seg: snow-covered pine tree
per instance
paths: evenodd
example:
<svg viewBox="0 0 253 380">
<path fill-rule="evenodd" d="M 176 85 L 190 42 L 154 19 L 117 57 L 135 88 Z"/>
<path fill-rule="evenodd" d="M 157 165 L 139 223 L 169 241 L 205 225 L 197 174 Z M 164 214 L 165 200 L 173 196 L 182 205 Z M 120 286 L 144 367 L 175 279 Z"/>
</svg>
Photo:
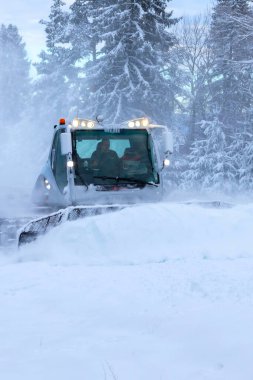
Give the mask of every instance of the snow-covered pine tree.
<svg viewBox="0 0 253 380">
<path fill-rule="evenodd" d="M 247 68 L 241 64 L 242 61 L 252 59 L 253 49 L 252 51 L 253 35 L 250 35 L 240 21 L 252 15 L 252 11 L 249 0 L 217 0 L 212 17 L 210 36 L 210 45 L 213 51 L 214 57 L 214 61 L 212 77 L 212 106 L 215 110 L 219 109 L 219 119 L 227 126 L 230 136 L 241 131 L 241 126 L 245 120 L 245 116 L 252 104 L 252 97 L 249 90 L 251 83 L 252 67 Z"/>
<path fill-rule="evenodd" d="M 239 158 L 243 162 L 240 166 L 239 177 L 239 187 L 241 191 L 246 192 L 250 192 L 252 195 L 253 185 L 253 133 L 249 133 L 247 137 L 247 139 L 244 139 L 243 144 L 243 149 Z"/>
<path fill-rule="evenodd" d="M 178 42 L 175 51 L 176 60 L 181 71 L 181 81 L 180 85 L 181 89 L 177 100 L 182 114 L 182 110 L 187 116 L 185 123 L 188 127 L 185 149 L 186 151 L 194 141 L 199 137 L 199 121 L 206 119 L 207 105 L 209 97 L 209 88 L 208 84 L 210 73 L 212 66 L 212 53 L 208 46 L 207 41 L 209 36 L 210 20 L 210 14 L 205 15 L 199 15 L 192 17 L 185 17 L 175 26 L 175 32 Z"/>
<path fill-rule="evenodd" d="M 247 21 L 252 18 L 251 0 L 217 0 L 217 4 L 214 9 L 212 20 L 210 36 L 210 43 L 214 56 L 214 65 L 212 74 L 211 95 L 210 107 L 211 111 L 219 112 L 219 118 L 226 126 L 226 137 L 228 144 L 229 155 L 233 162 L 233 175 L 238 184 L 244 182 L 243 177 L 247 173 L 245 152 L 239 147 L 244 147 L 249 144 L 247 140 L 252 132 L 252 108 L 253 104 L 252 89 L 252 85 L 253 65 L 245 65 L 245 63 L 253 60 L 253 35 L 250 31 L 250 26 Z"/>
<path fill-rule="evenodd" d="M 188 188 L 199 190 L 226 190 L 231 188 L 231 183 L 233 183 L 233 176 L 231 173 L 233 172 L 232 161 L 227 151 L 227 146 L 223 123 L 219 121 L 216 116 L 213 121 L 205 121 L 201 122 L 200 127 L 203 131 L 204 138 L 194 142 L 189 157 L 189 169 L 184 174 L 184 185 Z"/>
<path fill-rule="evenodd" d="M 0 30 L 0 124 L 2 129 L 7 124 L 19 121 L 27 106 L 27 102 L 29 101 L 30 93 L 30 79 L 29 75 L 30 67 L 30 63 L 27 57 L 25 47 L 25 43 L 22 42 L 22 38 L 20 35 L 16 26 L 10 24 L 9 26 L 1 25 Z"/>
<path fill-rule="evenodd" d="M 174 38 L 168 29 L 178 21 L 172 17 L 172 12 L 168 10 L 170 0 L 110 0 L 94 2 L 90 15 L 93 25 L 93 35 L 98 36 L 101 45 L 96 60 L 86 64 L 86 85 L 88 97 L 84 91 L 82 102 L 82 107 L 89 115 L 93 117 L 99 114 L 103 114 L 107 122 L 116 123 L 132 118 L 147 115 L 151 116 L 156 122 L 169 122 L 173 107 L 173 95 L 169 80 L 164 73 L 164 68 L 168 61 L 169 52 L 174 42 Z"/>
<path fill-rule="evenodd" d="M 85 82 L 86 71 L 85 68 L 87 61 L 96 61 L 97 47 L 98 40 L 96 27 L 94 27 L 93 20 L 91 16 L 93 8 L 97 6 L 93 0 L 75 0 L 73 4 L 70 6 L 69 21 L 67 32 L 66 36 L 69 42 L 71 47 L 69 51 L 70 55 L 69 54 L 70 64 L 75 68 L 71 85 L 75 88 L 76 102 L 72 109 L 71 115 L 74 116 L 78 115 L 84 109 L 80 106 L 81 100 L 87 98 L 87 90 Z M 84 117 L 85 113 L 83 113 Z"/>
<path fill-rule="evenodd" d="M 56 123 L 59 117 L 67 116 L 71 105 L 75 103 L 75 91 L 71 91 L 71 78 L 75 69 L 71 66 L 70 53 L 67 37 L 68 19 L 68 15 L 64 8 L 65 3 L 61 0 L 53 0 L 49 17 L 49 21 L 42 20 L 41 23 L 45 26 L 47 51 L 42 51 L 39 56 L 41 61 L 35 64 L 38 74 L 34 87 L 34 113 L 40 116 L 44 124 Z"/>
<path fill-rule="evenodd" d="M 75 0 L 73 4 L 70 7 L 69 26 L 69 30 L 68 34 L 69 40 L 72 46 L 72 58 L 73 62 L 78 62 L 80 67 L 80 61 L 84 61 L 89 59 L 96 60 L 96 49 L 98 41 L 97 33 L 97 29 L 94 24 L 91 18 L 92 11 L 94 7 L 94 0 Z"/>
</svg>

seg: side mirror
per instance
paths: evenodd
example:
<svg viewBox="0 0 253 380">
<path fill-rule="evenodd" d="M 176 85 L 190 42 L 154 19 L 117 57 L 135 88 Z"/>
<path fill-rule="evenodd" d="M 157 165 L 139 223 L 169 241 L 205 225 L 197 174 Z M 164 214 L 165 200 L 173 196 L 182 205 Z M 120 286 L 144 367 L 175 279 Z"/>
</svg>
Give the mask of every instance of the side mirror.
<svg viewBox="0 0 253 380">
<path fill-rule="evenodd" d="M 71 133 L 64 132 L 66 133 L 61 133 L 60 137 L 61 149 L 61 154 L 64 155 L 71 153 L 72 153 L 72 146 Z"/>
<path fill-rule="evenodd" d="M 171 131 L 166 130 L 164 134 L 165 144 L 165 152 L 164 152 L 166 156 L 173 153 L 173 136 Z"/>
</svg>

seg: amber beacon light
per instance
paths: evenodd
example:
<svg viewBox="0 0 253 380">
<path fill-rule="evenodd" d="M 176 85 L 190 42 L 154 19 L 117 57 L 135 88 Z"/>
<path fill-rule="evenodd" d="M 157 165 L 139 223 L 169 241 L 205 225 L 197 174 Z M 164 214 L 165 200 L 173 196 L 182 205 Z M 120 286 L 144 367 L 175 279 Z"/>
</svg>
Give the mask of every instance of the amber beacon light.
<svg viewBox="0 0 253 380">
<path fill-rule="evenodd" d="M 60 126 L 61 125 L 65 125 L 66 123 L 65 119 L 63 118 L 62 117 L 59 121 Z"/>
</svg>

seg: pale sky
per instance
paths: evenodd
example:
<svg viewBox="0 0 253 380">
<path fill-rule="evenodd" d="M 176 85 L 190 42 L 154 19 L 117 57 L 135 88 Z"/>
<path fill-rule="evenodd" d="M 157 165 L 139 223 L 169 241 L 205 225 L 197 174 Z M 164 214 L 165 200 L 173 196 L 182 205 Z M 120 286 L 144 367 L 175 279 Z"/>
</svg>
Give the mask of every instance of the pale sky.
<svg viewBox="0 0 253 380">
<path fill-rule="evenodd" d="M 44 26 L 38 23 L 42 19 L 47 19 L 52 1 L 50 0 L 0 0 L 0 24 L 7 24 L 11 23 L 17 26 L 21 35 L 25 43 L 29 58 L 33 61 L 37 61 L 37 56 L 41 50 L 45 48 L 45 39 Z M 171 9 L 174 10 L 174 16 L 192 15 L 205 12 L 208 6 L 211 7 L 213 2 L 212 0 L 172 0 L 170 4 Z M 65 3 L 69 5 L 75 0 L 65 0 Z"/>
</svg>

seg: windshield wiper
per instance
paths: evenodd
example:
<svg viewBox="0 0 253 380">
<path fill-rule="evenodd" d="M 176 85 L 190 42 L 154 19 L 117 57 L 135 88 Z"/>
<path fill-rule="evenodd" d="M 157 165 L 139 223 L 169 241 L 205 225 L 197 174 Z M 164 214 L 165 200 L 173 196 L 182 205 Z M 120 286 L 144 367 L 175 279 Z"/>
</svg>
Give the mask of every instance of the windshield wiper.
<svg viewBox="0 0 253 380">
<path fill-rule="evenodd" d="M 119 177 L 101 176 L 94 176 L 93 178 L 105 180 L 108 179 L 115 180 L 116 182 L 121 181 L 127 181 L 131 183 L 141 184 L 144 185 L 148 185 L 158 187 L 158 185 L 152 182 L 145 181 L 140 179 L 124 177 Z"/>
</svg>

